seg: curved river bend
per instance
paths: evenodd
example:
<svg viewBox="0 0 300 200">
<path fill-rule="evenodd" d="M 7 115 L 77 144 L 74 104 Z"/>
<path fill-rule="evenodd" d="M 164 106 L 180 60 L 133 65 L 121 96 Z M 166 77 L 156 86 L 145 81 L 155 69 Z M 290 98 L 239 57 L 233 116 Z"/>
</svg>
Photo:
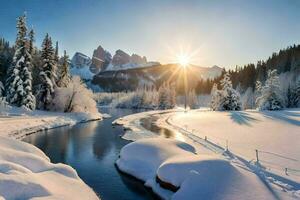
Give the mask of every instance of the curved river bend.
<svg viewBox="0 0 300 200">
<path fill-rule="evenodd" d="M 121 137 L 124 133 L 122 126 L 112 126 L 112 121 L 120 117 L 138 112 L 137 110 L 118 109 L 108 108 L 101 108 L 101 113 L 108 113 L 113 117 L 99 121 L 95 121 L 87 123 L 78 124 L 71 127 L 64 127 L 45 131 L 27 136 L 23 141 L 27 142 L 34 145 L 39 148 L 50 158 L 53 163 L 65 163 L 75 168 L 77 172 L 84 182 L 90 186 L 103 200 L 129 200 L 158 199 L 155 195 L 140 182 L 129 176 L 122 174 L 116 169 L 114 164 L 118 157 L 122 147 L 130 142 L 122 139 Z M 150 130 L 154 131 L 167 137 L 171 137 L 172 133 L 168 130 L 160 129 L 153 124 L 152 118 L 142 120 L 144 127 Z"/>
</svg>

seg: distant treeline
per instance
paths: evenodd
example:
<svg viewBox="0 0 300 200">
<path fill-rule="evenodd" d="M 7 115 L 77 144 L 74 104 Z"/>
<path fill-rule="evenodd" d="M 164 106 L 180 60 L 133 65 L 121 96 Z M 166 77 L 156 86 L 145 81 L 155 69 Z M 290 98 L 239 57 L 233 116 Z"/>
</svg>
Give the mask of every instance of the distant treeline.
<svg viewBox="0 0 300 200">
<path fill-rule="evenodd" d="M 236 66 L 235 70 L 228 70 L 231 77 L 232 83 L 234 88 L 238 88 L 239 90 L 244 91 L 249 87 L 254 90 L 256 81 L 261 81 L 263 84 L 266 80 L 268 70 L 276 69 L 279 74 L 287 72 L 293 72 L 294 76 L 299 76 L 300 72 L 300 45 L 294 45 L 279 51 L 279 53 L 273 53 L 271 57 L 269 57 L 266 61 L 260 60 L 255 64 L 251 63 L 243 66 Z M 223 77 L 226 71 L 224 70 L 221 76 L 211 80 L 200 80 L 197 85 L 195 89 L 197 94 L 206 94 L 210 93 L 214 83 L 218 84 Z"/>
<path fill-rule="evenodd" d="M 11 65 L 13 58 L 14 52 L 14 48 L 11 46 L 10 46 L 9 42 L 4 39 L 5 38 L 0 38 L 0 81 L 4 82 L 4 81 L 8 67 Z"/>
</svg>

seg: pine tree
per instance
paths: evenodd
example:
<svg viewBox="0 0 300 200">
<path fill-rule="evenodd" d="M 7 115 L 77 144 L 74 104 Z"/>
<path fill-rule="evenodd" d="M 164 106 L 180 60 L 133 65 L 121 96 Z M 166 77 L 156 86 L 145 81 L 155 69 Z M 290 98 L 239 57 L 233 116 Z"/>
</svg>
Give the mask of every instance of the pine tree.
<svg viewBox="0 0 300 200">
<path fill-rule="evenodd" d="M 158 104 L 159 109 L 164 110 L 164 109 L 168 109 L 169 100 L 168 91 L 166 83 L 163 83 L 160 87 L 158 92 L 159 92 L 158 102 L 159 106 Z"/>
<path fill-rule="evenodd" d="M 210 108 L 213 110 L 219 110 L 220 104 L 221 94 L 217 87 L 217 84 L 215 83 L 212 88 L 211 91 L 211 97 Z"/>
<path fill-rule="evenodd" d="M 290 84 L 287 91 L 286 97 L 287 101 L 287 105 L 285 105 L 289 108 L 297 107 L 298 102 L 297 99 L 297 91 L 295 86 L 293 86 Z"/>
<path fill-rule="evenodd" d="M 4 86 L 2 82 L 0 80 L 0 98 L 4 96 Z"/>
<path fill-rule="evenodd" d="M 233 89 L 231 79 L 230 81 L 229 73 L 226 73 L 221 81 L 222 90 L 221 93 L 221 99 L 220 106 L 221 110 L 241 110 L 241 106 L 240 95 L 237 91 Z"/>
<path fill-rule="evenodd" d="M 71 79 L 69 71 L 69 64 L 68 62 L 69 58 L 67 54 L 66 55 L 66 51 L 64 51 L 63 61 L 61 66 L 60 75 L 59 79 L 57 83 L 58 87 L 67 87 Z"/>
<path fill-rule="evenodd" d="M 5 79 L 7 75 L 8 67 L 9 66 L 11 66 L 13 59 L 14 52 L 14 48 L 12 47 L 10 47 L 9 42 L 2 38 L 0 38 L 0 80 L 4 85 L 5 83 Z"/>
<path fill-rule="evenodd" d="M 29 40 L 29 53 L 32 57 L 34 53 L 34 47 L 33 43 L 35 42 L 35 33 L 33 29 L 31 29 L 28 34 Z"/>
<path fill-rule="evenodd" d="M 249 86 L 243 95 L 242 94 L 242 99 L 243 109 L 253 109 L 255 106 L 255 99 L 253 91 L 254 90 L 250 87 Z"/>
<path fill-rule="evenodd" d="M 13 105 L 21 107 L 22 106 L 26 108 L 31 110 L 35 109 L 35 98 L 32 94 L 32 79 L 31 75 L 32 63 L 32 59 L 29 50 L 27 37 L 26 16 L 24 15 L 19 17 L 17 23 L 17 27 L 18 31 L 17 36 L 15 47 L 16 50 L 11 67 L 10 67 L 6 83 L 7 92 L 6 97 L 8 102 Z"/>
<path fill-rule="evenodd" d="M 196 95 L 195 90 L 191 90 L 189 93 L 188 98 L 188 104 L 190 108 L 190 109 L 194 109 L 198 108 L 198 100 Z"/>
<path fill-rule="evenodd" d="M 55 51 L 54 59 L 56 63 L 57 65 L 59 61 L 59 54 L 58 45 L 58 41 L 56 42 Z"/>
<path fill-rule="evenodd" d="M 257 100 L 259 96 L 261 96 L 262 89 L 262 85 L 261 81 L 256 81 L 255 86 L 255 106 L 258 107 L 258 103 Z"/>
<path fill-rule="evenodd" d="M 54 77 L 56 81 L 56 83 L 59 81 L 61 73 L 61 70 L 59 64 L 59 53 L 58 40 L 55 45 L 54 61 L 55 63 L 54 68 L 53 72 L 54 70 Z"/>
<path fill-rule="evenodd" d="M 51 103 L 54 92 L 55 84 L 55 77 L 54 73 L 55 65 L 54 54 L 54 50 L 52 46 L 52 41 L 49 35 L 47 33 L 46 36 L 43 42 L 42 47 L 42 53 L 43 65 L 40 74 L 41 83 L 40 83 L 37 95 L 38 102 L 37 103 L 38 108 L 41 109 L 48 110 Z"/>
<path fill-rule="evenodd" d="M 175 107 L 176 105 L 176 87 L 174 83 L 170 85 L 169 84 L 168 90 L 169 88 L 169 104 L 168 108 L 170 109 Z"/>
<path fill-rule="evenodd" d="M 297 82 L 296 88 L 296 92 L 294 93 L 296 93 L 295 102 L 297 106 L 300 106 L 300 77 Z"/>
<path fill-rule="evenodd" d="M 277 70 L 276 69 L 274 70 L 269 70 L 268 73 L 267 79 L 264 86 L 262 88 L 261 92 L 261 96 L 258 97 L 256 101 L 258 104 L 258 109 L 263 110 L 279 110 L 283 108 L 283 101 L 282 94 L 280 89 L 280 85 L 279 78 L 277 74 Z"/>
</svg>

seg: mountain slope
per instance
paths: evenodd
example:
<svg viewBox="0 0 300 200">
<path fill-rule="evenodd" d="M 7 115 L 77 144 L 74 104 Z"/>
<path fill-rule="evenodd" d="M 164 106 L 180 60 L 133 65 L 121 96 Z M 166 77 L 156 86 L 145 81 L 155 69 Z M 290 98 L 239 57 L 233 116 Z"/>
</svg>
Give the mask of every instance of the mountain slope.
<svg viewBox="0 0 300 200">
<path fill-rule="evenodd" d="M 192 87 L 196 84 L 198 80 L 202 79 L 213 78 L 220 75 L 222 71 L 222 69 L 216 66 L 209 68 L 205 67 L 191 66 L 185 69 L 176 64 L 167 64 L 165 65 L 160 65 L 150 66 L 135 68 L 122 69 L 111 71 L 103 71 L 94 76 L 92 83 L 98 85 L 102 88 L 108 91 L 115 91 L 134 90 L 145 85 L 158 87 L 165 82 L 169 82 L 176 83 L 176 85 L 179 90 L 182 89 L 184 81 L 184 77 L 187 77 L 187 81 L 188 85 Z"/>
</svg>

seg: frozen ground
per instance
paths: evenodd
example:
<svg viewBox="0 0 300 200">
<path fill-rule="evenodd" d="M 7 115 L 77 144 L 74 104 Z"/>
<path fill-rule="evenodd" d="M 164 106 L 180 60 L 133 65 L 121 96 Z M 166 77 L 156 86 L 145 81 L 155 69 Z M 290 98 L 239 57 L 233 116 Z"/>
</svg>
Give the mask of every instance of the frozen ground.
<svg viewBox="0 0 300 200">
<path fill-rule="evenodd" d="M 40 111 L 28 112 L 18 108 L 0 109 L 0 199 L 8 199 L 12 200 L 17 199 L 98 199 L 97 195 L 80 178 L 74 169 L 67 165 L 61 164 L 53 164 L 45 154 L 37 148 L 27 143 L 16 140 L 17 139 L 38 131 L 63 126 L 70 125 L 91 120 L 101 119 L 101 114 L 95 114 L 91 115 L 82 113 L 71 113 L 67 114 L 63 113 L 45 112 Z"/>
<path fill-rule="evenodd" d="M 240 166 L 250 171 L 256 176 L 274 192 L 279 195 L 279 199 L 300 198 L 300 181 L 299 183 L 300 171 L 299 163 L 300 151 L 300 109 L 271 112 L 258 112 L 253 110 L 237 112 L 213 112 L 205 109 L 186 112 L 169 112 L 159 113 L 159 111 L 142 113 L 135 115 L 122 118 L 119 124 L 124 124 L 127 129 L 130 129 L 129 137 L 124 139 L 137 140 L 143 138 L 143 127 L 139 124 L 139 119 L 152 115 L 159 116 L 158 125 L 171 129 L 176 132 L 181 133 L 182 137 L 178 137 L 179 140 L 187 142 L 195 147 L 196 151 L 199 155 L 220 155 L 225 159 L 230 161 L 235 167 Z M 256 149 L 258 150 L 259 164 L 256 164 Z M 157 136 L 146 132 L 146 138 Z M 210 151 L 203 151 L 203 147 Z M 139 134 L 134 134 L 136 129 Z M 184 163 L 186 161 L 178 161 Z M 276 199 L 275 195 L 272 199 Z M 226 151 L 227 146 L 229 151 Z"/>
</svg>

